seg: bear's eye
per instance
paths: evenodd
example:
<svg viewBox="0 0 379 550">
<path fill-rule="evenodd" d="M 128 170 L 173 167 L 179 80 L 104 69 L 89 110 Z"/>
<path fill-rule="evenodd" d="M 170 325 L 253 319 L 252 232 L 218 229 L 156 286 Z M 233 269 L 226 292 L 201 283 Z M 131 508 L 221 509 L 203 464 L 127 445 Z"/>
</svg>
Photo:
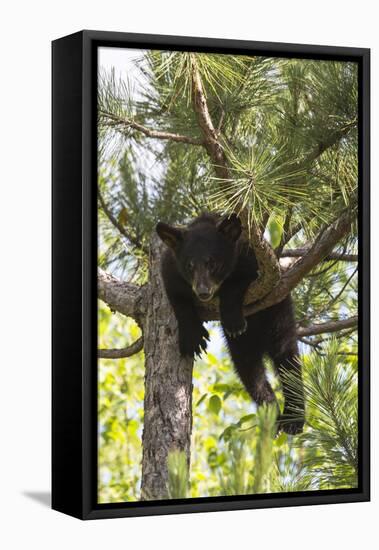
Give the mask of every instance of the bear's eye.
<svg viewBox="0 0 379 550">
<path fill-rule="evenodd" d="M 216 262 L 214 258 L 210 257 L 209 257 L 206 262 L 207 267 L 212 270 L 213 269 L 216 267 Z"/>
<path fill-rule="evenodd" d="M 194 265 L 194 261 L 192 260 L 188 260 L 187 263 L 187 269 L 189 272 L 193 271 Z"/>
</svg>

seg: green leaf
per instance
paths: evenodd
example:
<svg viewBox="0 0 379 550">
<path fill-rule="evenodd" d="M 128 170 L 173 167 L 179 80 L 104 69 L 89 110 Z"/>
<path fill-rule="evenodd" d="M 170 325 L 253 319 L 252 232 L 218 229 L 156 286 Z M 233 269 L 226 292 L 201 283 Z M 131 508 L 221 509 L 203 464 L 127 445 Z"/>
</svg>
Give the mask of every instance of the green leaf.
<svg viewBox="0 0 379 550">
<path fill-rule="evenodd" d="M 206 398 L 208 395 L 208 393 L 205 393 L 205 395 L 204 393 L 198 401 L 197 400 L 196 407 L 200 405 Z"/>
<path fill-rule="evenodd" d="M 253 413 L 252 414 L 246 415 L 240 418 L 239 422 L 238 423 L 240 426 L 255 419 L 257 414 Z"/>
<path fill-rule="evenodd" d="M 283 227 L 282 226 L 279 222 L 277 218 L 271 218 L 268 223 L 268 229 L 270 237 L 271 244 L 273 248 L 275 248 L 279 246 L 281 239 L 283 231 Z"/>
<path fill-rule="evenodd" d="M 216 395 L 212 395 L 209 400 L 208 403 L 208 409 L 216 415 L 218 415 L 221 409 L 221 402 L 220 398 Z"/>
</svg>

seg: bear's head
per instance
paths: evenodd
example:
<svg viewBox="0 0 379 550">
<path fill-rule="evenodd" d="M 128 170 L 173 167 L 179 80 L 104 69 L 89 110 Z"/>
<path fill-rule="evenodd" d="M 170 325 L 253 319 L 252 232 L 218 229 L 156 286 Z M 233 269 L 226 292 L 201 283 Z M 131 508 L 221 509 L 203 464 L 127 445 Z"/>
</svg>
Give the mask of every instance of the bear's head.
<svg viewBox="0 0 379 550">
<path fill-rule="evenodd" d="M 171 250 L 174 256 L 179 273 L 188 283 L 199 300 L 203 302 L 208 302 L 214 297 L 223 282 L 231 273 L 235 265 L 238 254 L 236 245 L 241 233 L 241 223 L 237 215 L 233 214 L 227 217 L 218 218 L 207 215 L 201 216 L 186 227 L 178 227 L 159 222 L 156 228 L 158 234 L 161 239 Z"/>
</svg>

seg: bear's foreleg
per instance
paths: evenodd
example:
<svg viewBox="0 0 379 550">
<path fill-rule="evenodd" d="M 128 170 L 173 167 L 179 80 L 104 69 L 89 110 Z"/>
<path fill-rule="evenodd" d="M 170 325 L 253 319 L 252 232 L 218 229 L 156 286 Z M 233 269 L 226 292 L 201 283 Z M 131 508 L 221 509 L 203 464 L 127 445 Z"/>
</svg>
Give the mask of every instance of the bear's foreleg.
<svg viewBox="0 0 379 550">
<path fill-rule="evenodd" d="M 250 279 L 246 279 L 246 280 L 238 282 L 238 285 L 232 280 L 225 281 L 222 286 L 219 292 L 220 304 L 220 310 L 221 324 L 226 335 L 231 338 L 236 338 L 244 333 L 247 328 L 247 322 L 243 314 L 243 301 L 246 291 L 249 286 L 251 281 Z"/>
<path fill-rule="evenodd" d="M 209 334 L 207 330 L 205 329 L 193 302 L 191 299 L 181 297 L 171 301 L 178 324 L 179 338 L 179 349 L 182 356 L 194 357 L 196 355 L 200 355 L 202 351 L 206 350 Z"/>
</svg>

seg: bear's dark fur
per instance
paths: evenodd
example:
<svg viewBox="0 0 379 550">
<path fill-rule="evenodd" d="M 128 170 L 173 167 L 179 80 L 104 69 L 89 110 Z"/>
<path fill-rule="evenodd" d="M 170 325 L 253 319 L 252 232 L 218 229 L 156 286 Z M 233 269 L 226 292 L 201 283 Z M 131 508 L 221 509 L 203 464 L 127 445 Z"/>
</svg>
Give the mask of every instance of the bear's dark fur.
<svg viewBox="0 0 379 550">
<path fill-rule="evenodd" d="M 219 299 L 221 323 L 233 362 L 241 380 L 254 401 L 258 404 L 276 402 L 274 393 L 266 377 L 263 361 L 265 353 L 271 358 L 281 379 L 285 401 L 284 410 L 279 420 L 279 428 L 290 434 L 301 433 L 303 426 L 304 402 L 297 342 L 295 321 L 291 297 L 287 297 L 279 303 L 245 318 L 243 314 L 243 301 L 246 290 L 259 273 L 254 251 L 241 238 L 241 222 L 235 214 L 228 218 L 208 213 L 201 215 L 184 228 L 174 227 L 161 222 L 157 223 L 157 233 L 168 247 L 162 257 L 162 275 L 167 294 L 178 321 L 180 353 L 185 356 L 194 356 L 205 350 L 209 336 L 198 313 L 197 301 L 207 302 L 217 295 Z M 288 377 L 296 380 L 289 384 Z"/>
</svg>

